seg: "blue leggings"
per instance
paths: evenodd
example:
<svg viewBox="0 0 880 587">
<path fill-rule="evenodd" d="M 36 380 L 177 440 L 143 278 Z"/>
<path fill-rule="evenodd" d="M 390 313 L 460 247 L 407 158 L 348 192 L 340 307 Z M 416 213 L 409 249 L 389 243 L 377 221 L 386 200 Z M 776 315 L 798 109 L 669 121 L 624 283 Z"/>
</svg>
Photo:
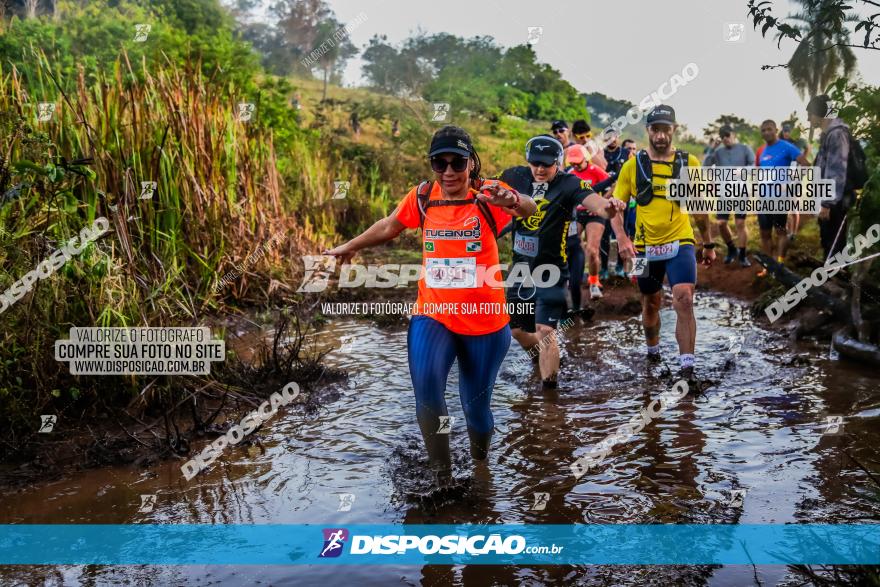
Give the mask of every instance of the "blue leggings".
<svg viewBox="0 0 880 587">
<path fill-rule="evenodd" d="M 490 403 L 495 380 L 501 364 L 510 346 L 511 336 L 509 324 L 494 333 L 473 336 L 456 334 L 437 321 L 427 316 L 413 316 L 408 333 L 408 361 L 415 394 L 417 417 L 431 460 L 436 464 L 447 465 L 449 461 L 449 433 L 437 434 L 440 427 L 440 417 L 448 415 L 445 399 L 446 382 L 453 363 L 457 357 L 459 366 L 459 393 L 471 443 L 471 452 L 474 458 L 485 459 L 494 426 Z"/>
</svg>

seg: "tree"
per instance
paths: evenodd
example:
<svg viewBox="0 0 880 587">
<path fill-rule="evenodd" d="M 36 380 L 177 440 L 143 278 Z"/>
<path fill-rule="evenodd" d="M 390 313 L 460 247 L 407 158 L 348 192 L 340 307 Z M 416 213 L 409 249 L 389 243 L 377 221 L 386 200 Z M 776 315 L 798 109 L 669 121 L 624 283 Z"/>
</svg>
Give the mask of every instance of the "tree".
<svg viewBox="0 0 880 587">
<path fill-rule="evenodd" d="M 857 23 L 853 29 L 853 34 L 863 33 L 862 45 L 852 44 L 847 41 L 839 46 L 869 50 L 880 50 L 880 12 L 865 16 L 860 16 L 850 3 L 854 1 L 860 3 L 869 12 L 880 6 L 880 2 L 873 0 L 827 0 L 814 3 L 821 6 L 821 11 L 817 13 L 816 18 L 827 23 Z M 755 29 L 761 27 L 762 36 L 766 36 L 770 29 L 776 31 L 777 43 L 779 47 L 783 39 L 801 40 L 803 33 L 799 28 L 777 18 L 772 15 L 773 3 L 769 0 L 748 0 L 747 4 Z M 762 67 L 765 69 L 779 66 L 768 66 Z M 837 45 L 829 45 L 827 50 Z"/>
<path fill-rule="evenodd" d="M 587 108 L 591 113 L 597 117 L 602 124 L 608 124 L 613 120 L 621 116 L 625 116 L 627 112 L 634 104 L 628 101 L 615 99 L 599 92 L 592 92 L 594 93 L 583 94 L 587 104 Z"/>
<path fill-rule="evenodd" d="M 319 25 L 324 21 L 332 17 L 333 13 L 323 0 L 280 0 L 272 6 L 271 10 L 278 19 L 276 27 L 278 32 L 277 39 L 283 43 L 283 47 L 278 47 L 293 57 L 294 61 L 290 63 L 289 69 L 310 72 L 310 68 L 299 63 L 301 58 L 307 55 L 317 47 L 319 35 Z"/>
<path fill-rule="evenodd" d="M 346 30 L 336 19 L 331 17 L 323 21 L 318 25 L 317 30 L 320 39 L 323 39 L 318 49 L 320 56 L 316 59 L 323 74 L 323 88 L 322 99 L 326 99 L 328 84 L 331 74 L 341 74 L 342 67 L 347 60 L 357 53 L 357 49 L 350 41 Z"/>
<path fill-rule="evenodd" d="M 396 47 L 389 45 L 386 37 L 374 37 L 364 52 L 364 74 L 372 86 L 387 93 L 402 96 L 419 96 L 430 102 L 452 103 L 455 110 L 470 110 L 496 119 L 505 114 L 536 119 L 564 119 L 589 118 L 583 97 L 550 65 L 538 63 L 532 47 L 525 45 L 504 49 L 498 46 L 490 36 L 480 36 L 467 39 L 445 33 L 430 35 L 420 32 Z"/>
<path fill-rule="evenodd" d="M 704 136 L 708 138 L 718 135 L 721 127 L 730 126 L 737 135 L 760 133 L 758 127 L 749 123 L 742 118 L 732 114 L 721 115 L 703 129 Z"/>
<path fill-rule="evenodd" d="M 793 85 L 802 98 L 806 96 L 816 96 L 838 77 L 840 72 L 847 77 L 855 70 L 856 58 L 849 44 L 850 33 L 846 27 L 847 23 L 858 22 L 855 17 L 833 9 L 831 5 L 835 4 L 836 0 L 796 0 L 804 9 L 788 18 L 796 22 L 794 26 L 801 34 L 800 40 L 792 56 L 788 62 L 788 72 Z M 776 31 L 777 40 L 781 40 L 786 35 L 781 31 Z"/>
</svg>

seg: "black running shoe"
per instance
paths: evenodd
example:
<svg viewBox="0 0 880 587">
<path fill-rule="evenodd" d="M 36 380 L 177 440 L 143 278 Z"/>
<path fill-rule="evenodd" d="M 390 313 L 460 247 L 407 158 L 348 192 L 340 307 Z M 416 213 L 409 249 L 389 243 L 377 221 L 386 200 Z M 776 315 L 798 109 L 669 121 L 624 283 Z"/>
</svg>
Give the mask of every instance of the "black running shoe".
<svg viewBox="0 0 880 587">
<path fill-rule="evenodd" d="M 594 315 L 596 311 L 593 307 L 584 307 L 579 310 L 579 314 L 582 319 L 583 320 L 587 321 L 591 320 Z"/>
<path fill-rule="evenodd" d="M 736 257 L 736 253 L 734 249 L 730 249 L 724 259 L 724 264 L 729 264 L 733 262 L 734 261 Z"/>
<path fill-rule="evenodd" d="M 752 265 L 753 264 L 749 261 L 747 257 L 743 255 L 739 257 L 739 263 L 741 267 L 746 268 L 751 267 Z"/>
<path fill-rule="evenodd" d="M 680 369 L 675 377 L 676 381 L 684 380 L 688 386 L 687 396 L 694 396 L 702 394 L 703 388 L 699 379 L 695 376 L 693 367 L 685 367 Z"/>
<path fill-rule="evenodd" d="M 646 359 L 649 364 L 658 364 L 662 362 L 662 355 L 659 353 L 647 353 Z"/>
<path fill-rule="evenodd" d="M 543 389 L 556 389 L 558 384 L 557 379 L 553 379 L 547 378 L 549 379 L 543 379 L 542 381 L 542 385 Z"/>
</svg>

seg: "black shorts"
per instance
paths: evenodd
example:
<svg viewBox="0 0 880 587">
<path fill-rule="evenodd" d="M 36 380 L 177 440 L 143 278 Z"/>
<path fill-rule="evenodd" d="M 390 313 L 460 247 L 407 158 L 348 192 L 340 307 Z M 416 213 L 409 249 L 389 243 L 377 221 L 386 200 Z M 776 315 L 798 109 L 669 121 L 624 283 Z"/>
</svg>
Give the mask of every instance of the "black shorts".
<svg viewBox="0 0 880 587">
<path fill-rule="evenodd" d="M 788 214 L 758 214 L 758 219 L 760 230 L 771 230 L 775 227 L 779 229 L 785 229 L 787 226 L 787 222 Z"/>
<path fill-rule="evenodd" d="M 517 284 L 507 288 L 506 295 L 509 306 L 512 311 L 510 315 L 510 327 L 514 329 L 518 328 L 531 333 L 536 332 L 536 323 L 555 328 L 567 311 L 570 304 L 570 296 L 567 277 L 562 277 L 556 284 L 543 287 L 525 283 L 521 285 Z M 527 311 L 528 307 L 534 311 Z"/>
<path fill-rule="evenodd" d="M 730 213 L 716 213 L 715 215 L 717 221 L 729 221 L 730 217 Z M 747 216 L 747 214 L 738 214 L 734 214 L 736 219 L 745 219 Z"/>
<path fill-rule="evenodd" d="M 604 225 L 609 221 L 601 216 L 590 215 L 585 218 L 585 222 L 587 225 L 591 223 L 599 223 Z"/>
</svg>

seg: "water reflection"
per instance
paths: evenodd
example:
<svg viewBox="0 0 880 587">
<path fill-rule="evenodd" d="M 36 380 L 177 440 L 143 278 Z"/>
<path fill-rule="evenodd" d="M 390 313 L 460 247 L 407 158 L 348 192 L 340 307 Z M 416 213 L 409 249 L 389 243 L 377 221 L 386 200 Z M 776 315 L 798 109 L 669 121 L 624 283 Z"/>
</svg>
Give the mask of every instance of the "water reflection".
<svg viewBox="0 0 880 587">
<path fill-rule="evenodd" d="M 0 519 L 7 523 L 308 523 L 342 525 L 356 523 L 627 523 L 676 522 L 755 523 L 877 521 L 877 503 L 867 475 L 855 461 L 876 469 L 880 408 L 876 374 L 854 365 L 827 360 L 827 349 L 805 342 L 792 351 L 783 337 L 757 329 L 744 306 L 701 294 L 697 302 L 699 359 L 705 375 L 718 383 L 703 397 L 684 400 L 661 414 L 628 442 L 616 446 L 601 465 L 576 481 L 568 466 L 673 383 L 661 368 L 650 374 L 641 358 L 641 335 L 637 320 L 578 325 L 567 331 L 559 391 L 542 391 L 520 349 L 512 348 L 492 398 L 497 430 L 486 468 L 471 466 L 464 427 L 453 430 L 451 451 L 461 483 L 461 498 L 433 503 L 413 499 L 409 489 L 421 482 L 423 452 L 406 361 L 405 332 L 381 330 L 364 323 L 336 322 L 320 335 L 318 343 L 346 348 L 332 352 L 327 359 L 351 372 L 349 381 L 318 390 L 311 407 L 286 410 L 265 426 L 259 442 L 229 447 L 209 470 L 187 483 L 180 473 L 181 462 L 163 462 L 144 468 L 112 467 L 89 471 L 0 499 Z M 365 585 L 395 583 L 424 585 L 567 584 L 580 581 L 601 584 L 677 584 L 752 584 L 752 568 L 701 569 L 610 567 L 473 567 L 346 567 L 346 579 Z M 123 568 L 77 567 L 1 569 L 0 582 L 35 584 L 182 583 L 190 584 L 267 582 L 281 584 L 334 582 L 339 577 L 327 569 L 304 567 L 181 567 Z M 447 398 L 450 414 L 464 422 L 457 394 L 457 372 L 453 368 Z M 844 415 L 844 435 L 832 436 L 821 433 L 827 415 Z M 761 568 L 761 581 L 772 583 L 786 575 L 786 568 Z M 138 514 L 142 494 L 158 495 L 154 511 Z M 663 354 L 675 358 L 674 336 L 663 330 Z M 339 511 L 341 493 L 355 495 L 350 511 Z M 731 336 L 744 338 L 736 357 L 730 356 Z M 535 508 L 535 493 L 549 494 L 544 509 Z M 674 327 L 670 315 L 663 314 L 664 329 Z"/>
</svg>

